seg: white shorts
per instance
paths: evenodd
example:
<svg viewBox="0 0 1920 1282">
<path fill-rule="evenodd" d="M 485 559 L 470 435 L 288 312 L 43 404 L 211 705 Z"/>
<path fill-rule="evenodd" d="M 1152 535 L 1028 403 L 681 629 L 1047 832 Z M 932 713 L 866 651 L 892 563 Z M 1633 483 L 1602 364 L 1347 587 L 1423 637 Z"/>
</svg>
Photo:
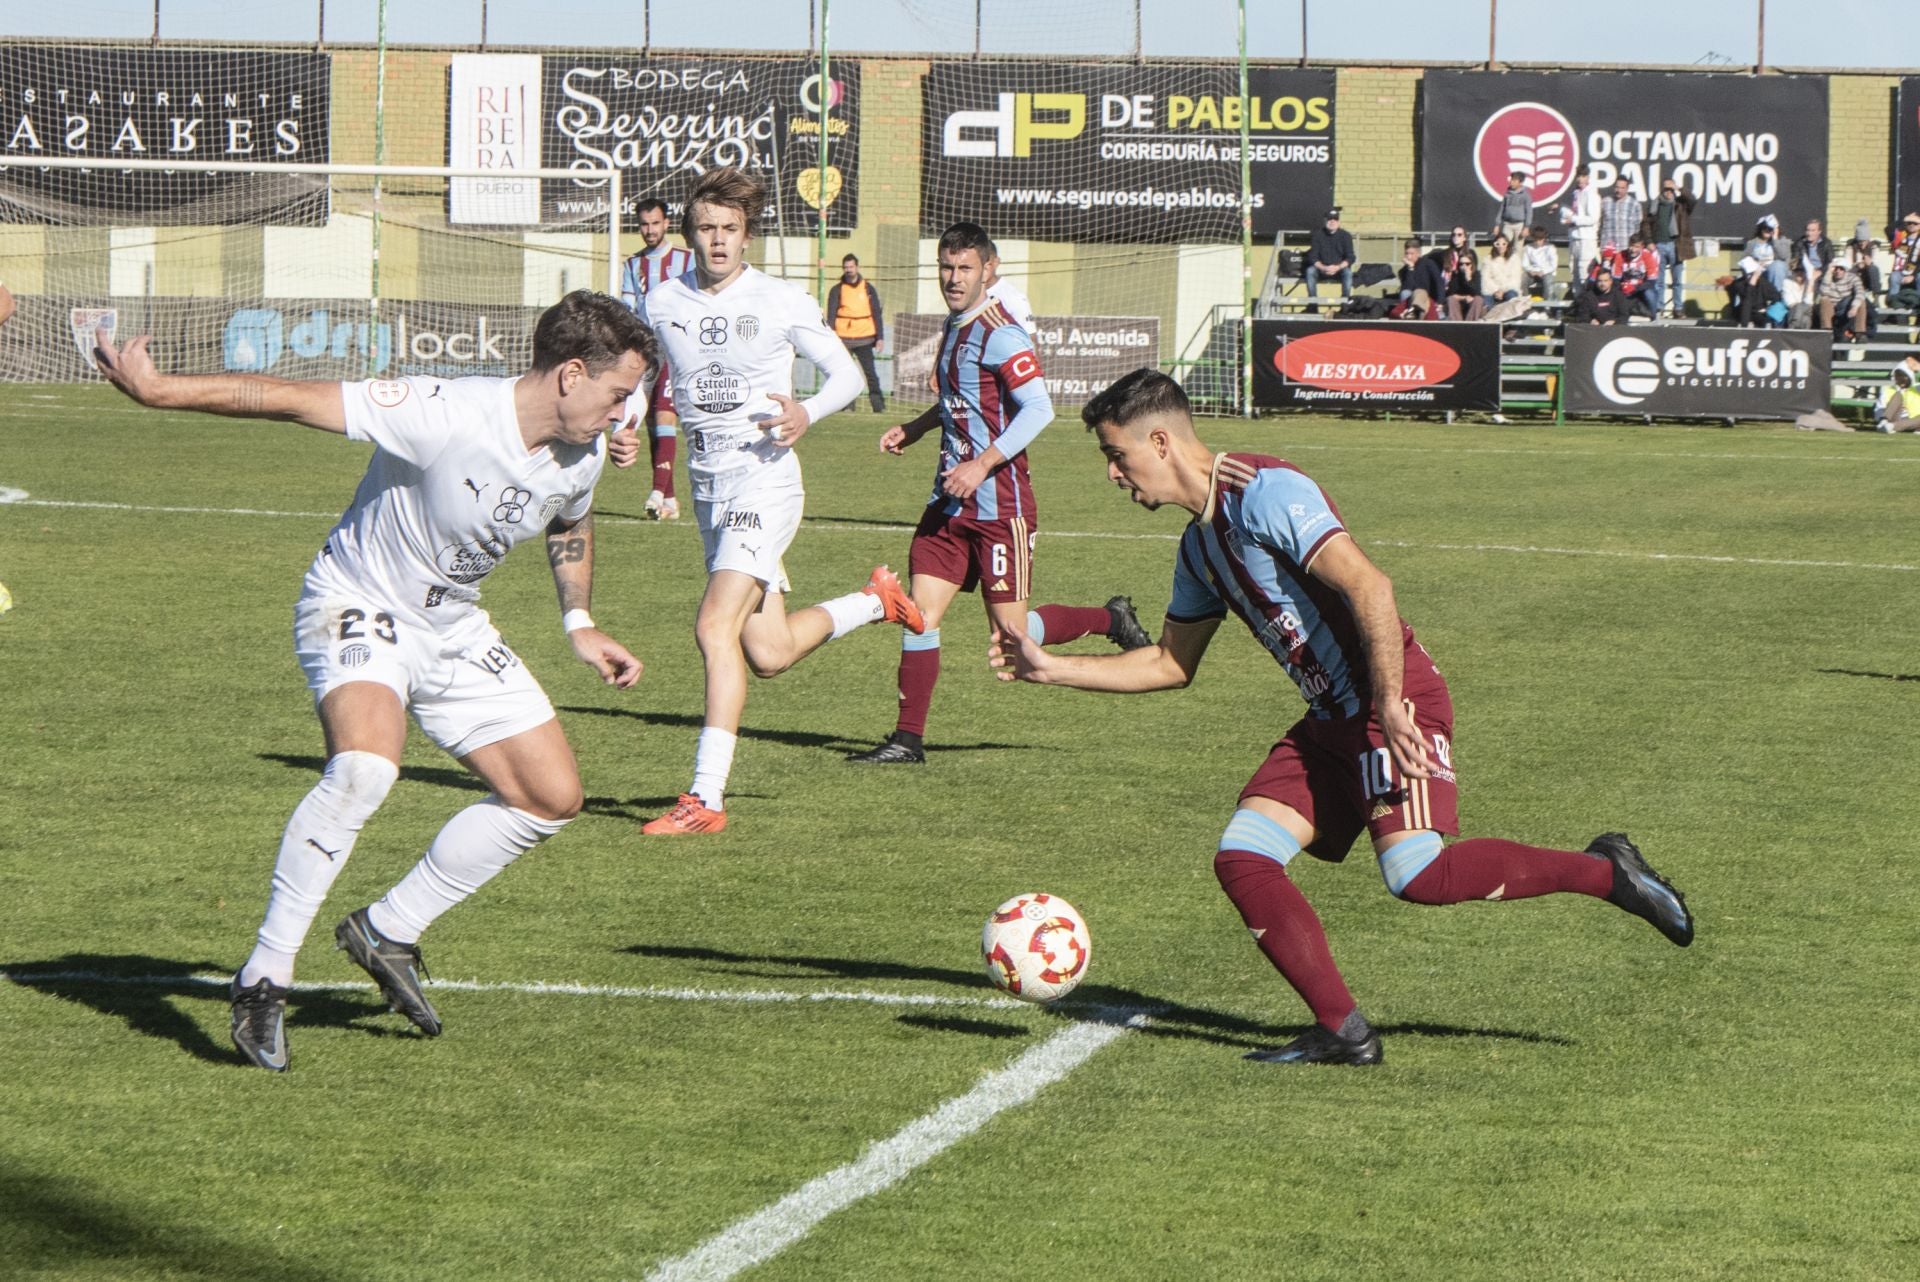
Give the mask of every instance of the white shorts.
<svg viewBox="0 0 1920 1282">
<path fill-rule="evenodd" d="M 769 489 L 756 489 L 721 500 L 695 501 L 695 515 L 703 542 L 708 574 L 721 570 L 739 571 L 756 579 L 770 592 L 785 593 L 791 590 L 781 559 L 797 533 L 804 509 L 804 488 L 795 485 Z"/>
<path fill-rule="evenodd" d="M 430 739 L 457 758 L 555 719 L 553 706 L 537 681 L 502 639 L 485 612 L 475 609 L 445 629 L 433 629 L 387 610 L 383 602 L 366 593 L 337 588 L 324 595 L 305 595 L 296 603 L 294 625 L 295 653 L 317 704 L 334 688 L 352 681 L 372 681 L 392 689 Z"/>
</svg>

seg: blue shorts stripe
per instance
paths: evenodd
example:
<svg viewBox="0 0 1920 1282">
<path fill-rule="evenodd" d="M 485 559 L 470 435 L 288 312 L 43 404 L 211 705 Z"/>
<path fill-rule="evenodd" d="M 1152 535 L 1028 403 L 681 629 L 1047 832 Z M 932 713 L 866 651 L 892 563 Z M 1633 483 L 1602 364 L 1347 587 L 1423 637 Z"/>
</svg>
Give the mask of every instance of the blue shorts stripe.
<svg viewBox="0 0 1920 1282">
<path fill-rule="evenodd" d="M 1402 897 L 1407 886 L 1440 856 L 1443 851 L 1442 837 L 1437 832 L 1423 832 L 1402 840 L 1378 856 L 1379 866 L 1388 889 L 1395 897 Z"/>
<path fill-rule="evenodd" d="M 901 635 L 902 649 L 905 653 L 940 649 L 940 631 L 936 628 L 917 635 L 903 630 Z"/>
<path fill-rule="evenodd" d="M 1247 851 L 1273 859 L 1284 867 L 1300 852 L 1301 845 L 1284 826 L 1271 818 L 1254 810 L 1243 808 L 1236 810 L 1220 839 L 1218 849 Z"/>
</svg>

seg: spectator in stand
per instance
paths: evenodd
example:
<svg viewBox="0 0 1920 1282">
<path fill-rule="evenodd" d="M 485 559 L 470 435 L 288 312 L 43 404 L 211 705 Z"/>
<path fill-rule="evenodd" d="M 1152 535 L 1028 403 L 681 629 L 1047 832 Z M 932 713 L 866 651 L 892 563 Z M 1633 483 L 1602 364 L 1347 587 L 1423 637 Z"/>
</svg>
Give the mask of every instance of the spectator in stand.
<svg viewBox="0 0 1920 1282">
<path fill-rule="evenodd" d="M 884 346 L 884 319 L 877 291 L 862 275 L 858 258 L 850 253 L 843 258 L 843 280 L 828 292 L 826 322 L 863 369 L 872 412 L 884 411 L 885 403 L 874 355 Z"/>
<path fill-rule="evenodd" d="M 1776 216 L 1770 213 L 1763 216 L 1756 224 L 1754 236 L 1745 244 L 1744 254 L 1762 266 L 1777 294 L 1784 284 L 1789 267 L 1778 241 L 1779 222 Z"/>
<path fill-rule="evenodd" d="M 1825 236 L 1822 221 L 1815 219 L 1808 222 L 1801 237 L 1792 242 L 1788 259 L 1789 270 L 1803 269 L 1808 287 L 1817 292 L 1821 285 L 1826 272 L 1837 260 L 1835 248 L 1831 240 Z"/>
<path fill-rule="evenodd" d="M 1735 274 L 1728 279 L 1727 287 L 1730 311 L 1737 324 L 1748 327 L 1766 327 L 1783 325 L 1787 317 L 1787 310 L 1780 290 L 1772 281 L 1767 266 L 1750 254 L 1738 261 Z"/>
<path fill-rule="evenodd" d="M 1877 337 L 1878 312 L 1874 302 L 1883 296 L 1883 278 L 1876 258 L 1877 244 L 1871 237 L 1871 229 L 1866 219 L 1861 219 L 1856 227 L 1856 235 L 1843 252 L 1843 257 L 1849 264 L 1867 299 L 1865 338 Z"/>
<path fill-rule="evenodd" d="M 1400 290 L 1398 300 L 1389 314 L 1394 317 L 1406 316 L 1417 319 L 1433 318 L 1437 311 L 1436 300 L 1444 297 L 1446 278 L 1439 264 L 1432 255 L 1422 255 L 1418 239 L 1408 239 L 1403 245 L 1403 264 L 1398 271 Z"/>
<path fill-rule="evenodd" d="M 1304 277 L 1308 299 L 1316 297 L 1318 281 L 1323 277 L 1339 277 L 1342 299 L 1351 297 L 1356 256 L 1351 234 L 1340 227 L 1341 211 L 1336 207 L 1328 211 L 1323 226 L 1312 234 Z M 1311 304 L 1308 310 L 1318 312 L 1317 304 Z"/>
<path fill-rule="evenodd" d="M 1526 185 L 1528 177 L 1521 171 L 1510 172 L 1508 188 L 1501 198 L 1495 223 L 1495 234 L 1505 236 L 1510 243 L 1516 243 L 1522 238 L 1532 221 L 1533 205 L 1531 194 Z"/>
<path fill-rule="evenodd" d="M 1908 213 L 1894 230 L 1891 243 L 1892 261 L 1887 280 L 1886 300 L 1890 310 L 1920 314 L 1920 213 Z"/>
<path fill-rule="evenodd" d="M 1825 278 L 1816 292 L 1818 324 L 1822 328 L 1830 328 L 1836 339 L 1850 340 L 1864 334 L 1867 330 L 1870 301 L 1862 284 L 1844 263 L 1834 263 L 1825 274 Z"/>
<path fill-rule="evenodd" d="M 1611 270 L 1602 262 L 1596 272 L 1591 287 L 1579 291 L 1567 313 L 1567 324 L 1625 325 L 1633 307 L 1615 286 Z"/>
<path fill-rule="evenodd" d="M 1602 243 L 1617 246 L 1626 246 L 1630 238 L 1640 231 L 1644 213 L 1642 202 L 1631 193 L 1628 178 L 1620 177 L 1615 180 L 1611 193 L 1602 199 L 1599 238 Z"/>
<path fill-rule="evenodd" d="M 1547 229 L 1543 226 L 1534 226 L 1531 230 L 1528 242 L 1522 256 L 1522 267 L 1528 293 L 1543 301 L 1550 300 L 1559 265 L 1557 249 L 1548 238 Z"/>
<path fill-rule="evenodd" d="M 1520 297 L 1523 286 L 1521 261 L 1515 250 L 1512 238 L 1503 230 L 1495 236 L 1481 275 L 1481 286 L 1484 305 L 1490 308 L 1502 302 Z"/>
<path fill-rule="evenodd" d="M 1670 300 L 1672 313 L 1677 317 L 1682 313 L 1684 302 L 1684 263 L 1694 256 L 1690 219 L 1697 199 L 1673 179 L 1664 179 L 1661 185 L 1659 198 L 1647 205 L 1642 231 L 1659 258 L 1666 285 L 1657 296 L 1651 289 L 1648 296 L 1657 311 Z"/>
<path fill-rule="evenodd" d="M 1787 309 L 1786 327 L 1794 329 L 1809 329 L 1813 327 L 1813 313 L 1815 294 L 1808 286 L 1804 269 L 1795 266 L 1790 272 L 1782 293 L 1782 301 Z"/>
<path fill-rule="evenodd" d="M 1485 311 L 1476 255 L 1469 248 L 1454 256 L 1454 266 L 1447 279 L 1447 311 L 1450 319 L 1476 321 L 1482 318 Z"/>
<path fill-rule="evenodd" d="M 1876 430 L 1883 433 L 1908 432 L 1920 432 L 1920 387 L 1916 387 L 1915 375 L 1907 364 L 1892 369 L 1889 385 L 1883 392 L 1874 411 Z"/>
<path fill-rule="evenodd" d="M 1569 229 L 1570 289 L 1580 289 L 1587 278 L 1590 265 L 1597 256 L 1599 223 L 1601 210 L 1598 194 L 1593 188 L 1590 171 L 1583 165 L 1577 169 L 1574 186 L 1569 203 L 1561 207 L 1561 220 Z"/>
</svg>

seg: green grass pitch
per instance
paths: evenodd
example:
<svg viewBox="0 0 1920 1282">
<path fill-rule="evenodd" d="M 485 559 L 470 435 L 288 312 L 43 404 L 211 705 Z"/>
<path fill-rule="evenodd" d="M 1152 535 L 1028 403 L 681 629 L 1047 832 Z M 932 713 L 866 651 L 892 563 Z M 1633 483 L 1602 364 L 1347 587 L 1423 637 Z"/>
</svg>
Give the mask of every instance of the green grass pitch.
<svg viewBox="0 0 1920 1282">
<path fill-rule="evenodd" d="M 1464 831 L 1569 847 L 1624 827 L 1697 909 L 1700 938 L 1685 952 L 1607 905 L 1574 897 L 1434 910 L 1391 899 L 1363 845 L 1345 865 L 1294 863 L 1364 1010 L 1385 1030 L 1387 1065 L 1366 1071 L 1250 1066 L 1240 1053 L 1293 1035 L 1305 1010 L 1247 941 L 1209 866 L 1238 789 L 1300 706 L 1282 672 L 1229 620 L 1191 690 L 1133 698 L 999 685 L 985 671 L 982 611 L 965 599 L 949 614 L 928 768 L 856 771 L 839 760 L 892 725 L 895 630 L 867 628 L 750 693 L 724 836 L 653 842 L 635 830 L 687 784 L 702 688 L 690 623 L 702 582 L 696 531 L 641 522 L 644 468 L 601 486 L 595 617 L 647 662 L 638 688 L 611 692 L 569 655 L 537 545 L 489 579 L 486 605 L 558 705 L 591 798 L 584 816 L 435 927 L 424 950 L 442 979 L 684 991 L 678 997 L 449 989 L 436 997 L 448 1032 L 427 1042 L 358 987 L 297 993 L 284 1078 L 241 1067 L 227 1043 L 224 993 L 183 977 L 231 972 L 251 946 L 281 825 L 318 769 L 322 745 L 288 642 L 298 578 L 364 466 L 363 448 L 294 427 L 143 413 L 105 391 L 11 386 L 0 403 L 0 484 L 29 497 L 0 507 L 0 575 L 18 603 L 0 624 L 0 1276 L 45 1279 L 639 1278 L 862 1154 L 1102 1008 L 1151 1008 L 1150 1021 L 884 1189 L 829 1216 L 750 1275 L 767 1279 L 1066 1277 L 1907 1279 L 1920 1275 L 1915 983 L 1920 557 L 1912 538 L 1920 443 L 1764 428 L 1505 427 L 1292 419 L 1202 424 L 1210 444 L 1289 456 L 1329 489 L 1454 687 Z M 1035 599 L 1093 603 L 1126 591 L 1157 628 L 1183 513 L 1144 514 L 1108 485 L 1094 445 L 1066 419 L 1032 450 L 1042 512 Z M 856 587 L 877 561 L 901 566 L 934 459 L 878 455 L 879 417 L 845 413 L 803 441 L 809 517 L 787 561 L 800 605 Z M 330 945 L 331 922 L 392 884 L 476 785 L 416 734 L 392 797 L 366 830 L 302 956 L 302 982 L 345 985 L 362 978 Z M 986 1005 L 977 929 L 991 906 L 1026 889 L 1061 893 L 1087 913 L 1096 944 L 1090 978 L 1061 1011 Z M 941 999 L 925 1006 L 700 999 L 829 991 Z M 60 970 L 173 983 L 32 982 Z"/>
</svg>

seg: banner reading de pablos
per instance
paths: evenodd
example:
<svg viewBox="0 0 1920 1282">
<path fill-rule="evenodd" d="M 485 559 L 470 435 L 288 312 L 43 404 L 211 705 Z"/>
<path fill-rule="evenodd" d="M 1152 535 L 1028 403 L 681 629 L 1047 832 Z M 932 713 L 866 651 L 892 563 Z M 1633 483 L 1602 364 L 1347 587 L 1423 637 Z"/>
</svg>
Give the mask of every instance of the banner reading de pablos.
<svg viewBox="0 0 1920 1282">
<path fill-rule="evenodd" d="M 829 232 L 850 232 L 858 222 L 859 63 L 833 63 L 824 91 L 815 64 L 807 61 L 698 60 L 667 58 L 627 61 L 586 53 L 544 57 L 541 162 L 548 167 L 618 167 L 622 172 L 622 228 L 636 230 L 638 202 L 651 196 L 667 203 L 670 220 L 678 222 L 685 197 L 702 173 L 721 167 L 743 167 L 764 181 L 769 193 L 762 235 L 812 235 L 824 210 Z M 580 180 L 550 180 L 543 184 L 543 219 L 557 224 L 607 213 L 606 184 Z M 819 153 L 823 109 L 827 141 L 827 164 L 822 168 Z"/>
<path fill-rule="evenodd" d="M 1059 407 L 1084 404 L 1125 374 L 1158 363 L 1160 320 L 1156 317 L 1041 316 L 1032 339 L 1038 351 L 1049 396 Z M 894 316 L 890 340 L 895 356 L 894 385 L 900 389 L 927 388 L 945 329 L 947 314 L 905 313 Z"/>
<path fill-rule="evenodd" d="M 1499 325 L 1467 322 L 1407 322 L 1274 319 L 1253 322 L 1254 402 L 1259 407 L 1398 411 L 1499 410 L 1501 401 Z"/>
<path fill-rule="evenodd" d="M 1225 65 L 1063 66 L 1029 63 L 933 63 L 923 87 L 922 231 L 933 236 L 958 219 L 978 221 L 997 237 L 1117 243 L 1231 242 L 1240 238 L 1242 104 L 1236 69 Z M 1248 122 L 1254 234 L 1319 227 L 1334 194 L 1335 72 L 1257 68 L 1250 71 Z"/>
<path fill-rule="evenodd" d="M 207 52 L 125 48 L 20 45 L 0 47 L 0 122 L 6 140 L 0 159 L 0 221 L 82 225 L 322 225 L 328 217 L 329 191 L 326 176 L 194 171 L 194 162 L 325 163 L 329 157 L 329 55 L 314 53 Z M 53 169 L 6 163 L 13 159 L 57 157 L 167 161 L 179 168 L 149 171 Z"/>
<path fill-rule="evenodd" d="M 1564 408 L 1571 413 L 1758 419 L 1788 419 L 1829 406 L 1833 338 L 1829 332 L 1648 325 L 1626 329 L 1604 326 L 1569 326 L 1566 330 Z"/>
<path fill-rule="evenodd" d="M 1661 180 L 1674 177 L 1697 198 L 1690 225 L 1695 236 L 1745 238 L 1761 216 L 1773 211 L 1791 228 L 1827 209 L 1829 87 L 1826 77 L 1629 73 L 1501 73 L 1429 71 L 1422 83 L 1420 226 L 1490 228 L 1512 171 L 1528 175 L 1537 223 L 1564 234 L 1555 206 L 1568 202 L 1578 168 L 1586 164 L 1603 196 L 1622 175 L 1640 199 L 1657 196 Z"/>
<path fill-rule="evenodd" d="M 1895 217 L 1900 218 L 1911 212 L 1920 212 L 1920 75 L 1901 79 L 1897 96 L 1895 139 L 1897 161 Z"/>
</svg>

